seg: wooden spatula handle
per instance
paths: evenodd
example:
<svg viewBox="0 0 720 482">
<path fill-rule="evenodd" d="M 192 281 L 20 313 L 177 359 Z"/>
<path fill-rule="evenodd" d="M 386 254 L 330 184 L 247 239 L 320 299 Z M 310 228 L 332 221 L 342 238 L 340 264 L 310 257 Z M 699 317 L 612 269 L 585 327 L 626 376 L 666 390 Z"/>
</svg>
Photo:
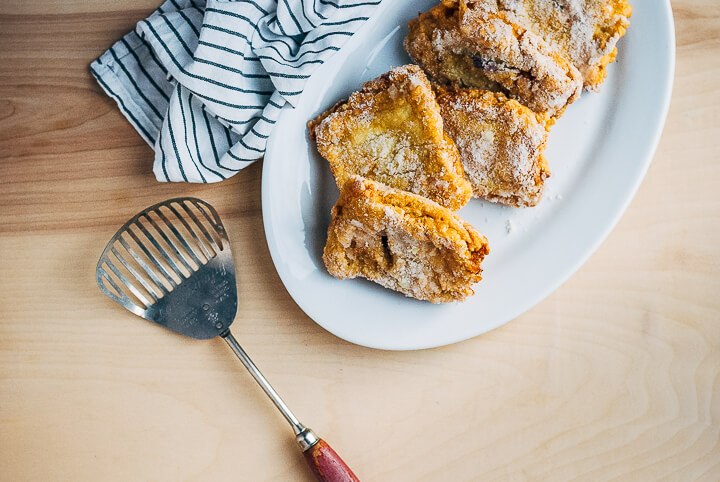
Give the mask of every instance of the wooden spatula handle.
<svg viewBox="0 0 720 482">
<path fill-rule="evenodd" d="M 319 482 L 359 482 L 358 478 L 339 456 L 324 440 L 321 439 L 311 447 L 304 451 L 304 457 L 308 465 Z"/>
</svg>

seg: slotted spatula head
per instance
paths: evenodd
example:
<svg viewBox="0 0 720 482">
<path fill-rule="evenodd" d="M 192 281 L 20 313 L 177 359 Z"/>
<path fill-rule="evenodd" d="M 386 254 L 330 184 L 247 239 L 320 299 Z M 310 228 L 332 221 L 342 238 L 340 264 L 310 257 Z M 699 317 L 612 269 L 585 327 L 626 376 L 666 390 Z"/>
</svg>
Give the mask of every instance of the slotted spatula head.
<svg viewBox="0 0 720 482">
<path fill-rule="evenodd" d="M 96 280 L 102 292 L 135 314 L 183 335 L 198 339 L 212 338 L 226 331 L 234 320 L 237 309 L 237 291 L 233 260 L 226 231 L 215 209 L 205 201 L 196 198 L 184 197 L 169 200 L 152 206 L 139 213 L 122 226 L 108 243 L 97 265 Z"/>
</svg>

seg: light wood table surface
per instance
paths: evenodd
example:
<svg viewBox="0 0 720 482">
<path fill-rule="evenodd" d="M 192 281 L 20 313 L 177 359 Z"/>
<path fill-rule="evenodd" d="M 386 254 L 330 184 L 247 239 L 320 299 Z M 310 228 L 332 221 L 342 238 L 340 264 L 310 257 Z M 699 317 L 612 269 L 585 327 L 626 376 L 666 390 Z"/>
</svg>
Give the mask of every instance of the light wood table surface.
<svg viewBox="0 0 720 482">
<path fill-rule="evenodd" d="M 294 304 L 275 272 L 264 237 L 260 196 L 260 162 L 220 185 L 157 184 L 151 173 L 152 152 L 90 77 L 87 64 L 156 7 L 156 0 L 35 2 L 4 0 L 0 9 L 0 480 L 38 480 L 220 480 L 311 480 L 287 425 L 221 340 L 197 342 L 174 335 L 129 314 L 100 294 L 94 282 L 95 263 L 107 240 L 130 215 L 155 202 L 177 195 L 202 196 L 217 207 L 230 232 L 242 295 L 234 333 L 299 417 L 327 439 L 364 481 L 575 480 L 720 480 L 720 4 L 715 0 L 673 1 L 677 36 L 677 69 L 670 113 L 657 154 L 632 204 L 608 239 L 568 282 L 525 315 L 488 334 L 449 347 L 413 352 L 382 352 L 348 344 L 321 329 Z"/>
</svg>

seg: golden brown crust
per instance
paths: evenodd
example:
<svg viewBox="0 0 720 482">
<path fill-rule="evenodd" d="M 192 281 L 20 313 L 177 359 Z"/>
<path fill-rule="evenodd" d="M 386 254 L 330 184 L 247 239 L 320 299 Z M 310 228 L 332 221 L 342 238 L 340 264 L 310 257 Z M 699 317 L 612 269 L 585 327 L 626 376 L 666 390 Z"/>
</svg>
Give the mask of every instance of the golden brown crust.
<svg viewBox="0 0 720 482">
<path fill-rule="evenodd" d="M 320 115 L 316 118 L 311 120 L 307 123 L 309 139 L 314 142 L 316 142 L 315 132 L 320 123 L 331 114 L 341 111 L 345 110 L 348 100 L 347 99 L 338 101 L 335 105 Z"/>
<path fill-rule="evenodd" d="M 341 279 L 363 277 L 411 297 L 436 303 L 461 300 L 474 293 L 471 286 L 481 279 L 481 262 L 489 251 L 487 240 L 470 225 L 449 210 L 436 203 L 417 195 L 388 187 L 367 179 L 353 177 L 342 188 L 340 197 L 333 209 L 323 259 L 330 274 Z"/>
<path fill-rule="evenodd" d="M 345 184 L 350 177 L 357 175 L 370 178 L 396 188 L 413 192 L 427 197 L 454 211 L 466 204 L 472 195 L 472 189 L 464 178 L 459 154 L 453 142 L 443 131 L 443 123 L 436 100 L 426 76 L 417 66 L 410 65 L 396 68 L 374 80 L 366 83 L 360 91 L 353 93 L 347 101 L 342 102 L 307 124 L 320 153 L 328 162 L 339 187 Z"/>
<path fill-rule="evenodd" d="M 489 6 L 485 2 L 470 0 L 446 1 L 409 22 L 409 33 L 405 40 L 405 48 L 413 60 L 422 66 L 433 80 L 441 84 L 498 91 L 501 90 L 537 112 L 546 113 L 557 118 L 580 94 L 582 87 L 582 77 L 576 68 L 551 48 L 537 35 L 522 25 L 513 22 L 505 12 Z"/>
<path fill-rule="evenodd" d="M 513 20 L 528 26 L 563 56 L 576 66 L 583 76 L 585 90 L 597 90 L 607 75 L 607 65 L 614 61 L 617 53 L 616 42 L 626 33 L 633 8 L 624 0 L 485 0 L 495 4 L 500 9 L 508 13 Z"/>
<path fill-rule="evenodd" d="M 466 177 L 470 182 L 477 197 L 518 207 L 534 206 L 541 200 L 545 179 L 551 174 L 544 154 L 547 141 L 547 118 L 535 113 L 515 100 L 509 99 L 501 93 L 466 89 L 439 93 L 438 98 L 446 131 L 454 140 L 460 152 Z"/>
</svg>

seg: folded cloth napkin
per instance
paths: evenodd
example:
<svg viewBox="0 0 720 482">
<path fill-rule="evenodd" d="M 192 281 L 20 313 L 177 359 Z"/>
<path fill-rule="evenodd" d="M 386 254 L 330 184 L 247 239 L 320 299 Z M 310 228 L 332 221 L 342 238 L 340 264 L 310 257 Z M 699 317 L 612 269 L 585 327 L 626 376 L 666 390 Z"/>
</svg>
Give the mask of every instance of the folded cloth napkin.
<svg viewBox="0 0 720 482">
<path fill-rule="evenodd" d="M 295 105 L 313 71 L 338 50 L 369 19 L 380 0 L 168 0 L 162 6 L 91 64 L 90 69 L 100 85 L 118 104 L 122 112 L 155 151 L 154 172 L 159 181 L 215 182 L 225 179 L 263 156 L 268 138 L 284 104 Z"/>
</svg>

